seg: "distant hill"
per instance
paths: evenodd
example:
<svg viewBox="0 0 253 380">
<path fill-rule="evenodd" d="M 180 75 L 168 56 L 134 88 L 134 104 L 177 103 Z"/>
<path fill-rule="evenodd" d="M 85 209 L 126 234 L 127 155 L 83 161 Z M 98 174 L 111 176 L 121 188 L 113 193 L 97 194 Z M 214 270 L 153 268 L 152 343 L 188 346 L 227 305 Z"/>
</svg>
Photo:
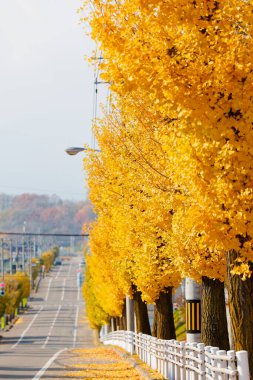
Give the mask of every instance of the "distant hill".
<svg viewBox="0 0 253 380">
<path fill-rule="evenodd" d="M 12 196 L 4 194 L 0 194 L 0 231 L 5 231 L 22 232 L 25 221 L 26 232 L 47 233 L 81 233 L 83 225 L 88 223 L 95 218 L 90 202 L 88 200 L 83 202 L 77 202 L 61 200 L 58 196 L 51 196 L 31 194 L 24 194 L 16 196 Z"/>
</svg>

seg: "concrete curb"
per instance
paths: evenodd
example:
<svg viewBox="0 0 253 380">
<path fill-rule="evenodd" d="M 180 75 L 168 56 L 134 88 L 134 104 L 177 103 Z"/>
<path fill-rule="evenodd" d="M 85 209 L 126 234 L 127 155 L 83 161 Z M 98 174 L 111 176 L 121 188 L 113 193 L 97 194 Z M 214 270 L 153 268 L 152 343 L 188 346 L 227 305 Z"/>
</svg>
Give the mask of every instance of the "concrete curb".
<svg viewBox="0 0 253 380">
<path fill-rule="evenodd" d="M 35 287 L 35 293 L 37 293 L 39 289 L 39 286 L 41 281 L 41 277 L 40 276 Z"/>
<path fill-rule="evenodd" d="M 15 324 L 19 318 L 19 316 L 17 316 L 7 325 L 6 325 L 5 329 L 2 331 L 7 331 L 7 332 L 11 329 L 12 329 Z"/>
</svg>

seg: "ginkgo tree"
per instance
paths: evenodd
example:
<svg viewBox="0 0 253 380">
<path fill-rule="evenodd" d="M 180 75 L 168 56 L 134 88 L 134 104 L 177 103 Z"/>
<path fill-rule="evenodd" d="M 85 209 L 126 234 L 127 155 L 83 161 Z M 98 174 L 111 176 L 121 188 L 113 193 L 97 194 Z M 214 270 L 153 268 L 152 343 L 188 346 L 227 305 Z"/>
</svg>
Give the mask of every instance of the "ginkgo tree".
<svg viewBox="0 0 253 380">
<path fill-rule="evenodd" d="M 252 72 L 252 11 L 252 1 L 225 0 L 221 2 L 210 0 L 189 2 L 185 0 L 155 1 L 147 0 L 101 1 L 95 0 L 90 15 L 92 34 L 105 59 L 101 65 L 102 78 L 111 83 L 111 90 L 117 94 L 117 106 L 123 114 L 131 116 L 140 105 L 139 96 L 142 101 L 142 113 L 150 118 L 149 127 L 153 132 L 152 138 L 159 141 L 154 151 L 161 149 L 164 154 L 159 157 L 159 164 L 164 161 L 169 162 L 170 182 L 187 200 L 182 202 L 185 212 L 177 206 L 174 210 L 172 231 L 178 236 L 186 256 L 194 246 L 200 257 L 199 264 L 202 275 L 222 279 L 225 272 L 223 264 L 227 254 L 227 275 L 233 333 L 236 349 L 247 349 L 250 354 L 250 363 L 253 368 L 253 332 L 249 324 L 253 314 L 251 285 L 252 236 L 252 112 Z M 185 217 L 184 235 L 179 233 L 178 223 L 180 215 Z M 188 262 L 176 248 L 173 255 L 178 256 L 182 265 Z M 248 302 L 241 306 L 239 298 L 242 292 L 247 295 Z M 143 132 L 143 145 L 149 141 Z M 140 134 L 143 130 L 133 121 Z M 187 273 L 187 265 L 183 265 L 183 272 Z M 201 214 L 208 216 L 201 219 Z M 245 328 L 248 332 L 246 340 Z"/>
<path fill-rule="evenodd" d="M 170 310 L 172 310 L 172 287 L 178 285 L 181 279 L 179 272 L 170 258 L 169 234 L 171 223 L 172 214 L 170 198 L 175 194 L 174 190 L 167 192 L 165 186 L 169 186 L 168 178 L 164 178 L 159 172 L 164 164 L 156 165 L 157 156 L 150 160 L 143 159 L 143 152 L 138 152 L 133 146 L 137 147 L 137 141 L 142 141 L 143 133 L 129 139 L 131 133 L 132 125 L 130 125 L 126 136 L 126 124 L 121 122 L 117 126 L 119 114 L 115 112 L 107 120 L 98 136 L 102 150 L 99 158 L 92 156 L 88 161 L 87 167 L 90 174 L 89 180 L 90 194 L 91 199 L 95 205 L 98 213 L 98 225 L 95 226 L 95 231 L 101 221 L 101 215 L 107 218 L 106 226 L 113 224 L 110 234 L 104 232 L 104 236 L 109 242 L 110 249 L 118 268 L 122 267 L 121 276 L 125 277 L 126 273 L 133 287 L 142 294 L 142 299 L 147 302 L 156 302 L 158 309 L 161 302 L 160 296 L 167 298 Z M 169 328 L 163 330 L 171 337 L 175 337 L 173 318 L 166 323 L 172 327 L 171 334 Z M 91 252 L 94 238 L 99 241 L 97 232 L 91 234 Z M 146 144 L 146 154 L 150 155 L 150 144 Z M 129 293 L 129 289 L 125 288 L 125 294 Z M 127 261 L 128 267 L 124 266 Z M 162 326 L 164 321 L 160 320 Z M 138 131 L 135 127 L 133 131 Z M 132 292 L 134 297 L 136 292 Z"/>
</svg>

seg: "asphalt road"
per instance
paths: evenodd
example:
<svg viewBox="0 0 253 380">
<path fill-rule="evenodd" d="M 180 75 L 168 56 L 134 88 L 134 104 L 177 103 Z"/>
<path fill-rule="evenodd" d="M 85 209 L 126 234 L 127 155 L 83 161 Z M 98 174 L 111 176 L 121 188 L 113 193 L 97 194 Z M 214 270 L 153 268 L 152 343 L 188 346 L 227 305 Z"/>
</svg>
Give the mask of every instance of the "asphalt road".
<svg viewBox="0 0 253 380">
<path fill-rule="evenodd" d="M 10 380 L 25 379 L 32 379 L 37 380 L 44 377 L 43 374 L 45 369 L 61 350 L 66 348 L 81 347 L 93 347 L 93 333 L 89 327 L 84 312 L 84 304 L 80 288 L 77 285 L 77 275 L 76 273 L 80 259 L 75 257 L 68 261 L 64 261 L 62 265 L 54 268 L 52 272 L 42 281 L 38 292 L 34 295 L 29 303 L 30 307 L 28 311 L 19 320 L 10 331 L 2 333 L 2 338 L 0 341 L 0 379 Z"/>
</svg>

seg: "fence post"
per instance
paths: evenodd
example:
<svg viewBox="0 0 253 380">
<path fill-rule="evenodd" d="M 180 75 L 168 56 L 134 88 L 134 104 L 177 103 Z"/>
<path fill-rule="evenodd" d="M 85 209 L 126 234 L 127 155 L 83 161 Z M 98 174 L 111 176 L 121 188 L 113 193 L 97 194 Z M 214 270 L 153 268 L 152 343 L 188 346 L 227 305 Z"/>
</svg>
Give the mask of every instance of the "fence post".
<svg viewBox="0 0 253 380">
<path fill-rule="evenodd" d="M 147 363 L 151 368 L 151 356 L 152 358 L 151 353 L 151 336 L 148 335 L 147 338 Z"/>
<path fill-rule="evenodd" d="M 211 354 L 216 355 L 216 354 L 219 349 L 218 347 L 211 347 Z M 215 367 L 213 368 L 217 367 L 217 360 L 213 358 L 212 357 L 211 362 L 212 367 Z M 213 379 L 217 378 L 217 376 L 215 372 L 215 371 L 212 370 L 212 377 Z"/>
<path fill-rule="evenodd" d="M 104 327 L 104 333 L 106 336 L 109 332 L 109 326 L 110 325 L 106 324 L 102 327 Z"/>
<path fill-rule="evenodd" d="M 193 349 L 196 348 L 197 348 L 197 343 L 190 343 L 190 349 L 191 347 L 190 355 L 192 359 L 190 360 L 190 364 L 193 368 L 196 367 L 196 363 L 195 358 L 199 357 L 198 356 L 197 352 Z M 197 380 L 198 375 L 197 374 L 195 371 L 191 370 L 190 375 L 190 379 L 193 380 Z"/>
<path fill-rule="evenodd" d="M 246 351 L 239 351 L 237 352 L 236 353 L 237 362 L 238 378 L 240 380 L 249 380 L 250 378 L 249 366 L 248 357 L 248 352 Z"/>
<path fill-rule="evenodd" d="M 225 361 L 221 359 L 217 360 L 217 367 L 220 368 L 226 368 L 227 366 L 227 365 L 226 361 Z M 227 352 L 224 350 L 218 350 L 217 353 L 218 356 L 226 356 Z M 218 374 L 217 379 L 218 380 L 224 380 L 225 375 L 223 374 Z M 226 378 L 227 380 L 227 375 Z"/>
<path fill-rule="evenodd" d="M 180 359 L 181 347 L 179 342 L 175 341 L 175 346 L 174 351 L 175 349 L 175 355 L 174 359 L 177 364 L 175 366 L 175 380 L 181 380 L 180 373 Z"/>
<path fill-rule="evenodd" d="M 204 347 L 205 347 L 204 343 L 198 343 L 197 346 L 200 351 L 198 354 L 198 358 L 200 361 L 199 365 L 198 365 L 200 372 L 201 370 L 201 375 L 199 375 L 199 380 L 204 380 L 205 378 L 205 362 Z"/>
<path fill-rule="evenodd" d="M 205 354 L 205 371 L 207 376 L 208 374 L 211 378 L 211 371 L 206 365 L 206 363 L 210 365 L 211 365 L 211 360 L 208 355 L 210 352 L 211 354 L 211 346 L 205 346 L 204 350 Z"/>
<path fill-rule="evenodd" d="M 130 333 L 130 354 L 133 355 L 135 350 L 135 341 L 134 337 L 135 333 L 132 331 Z"/>
<path fill-rule="evenodd" d="M 227 351 L 227 354 L 230 359 L 230 361 L 228 363 L 228 369 L 232 371 L 235 371 L 236 369 L 235 359 L 236 357 L 236 352 L 233 350 L 229 350 L 231 351 Z M 229 376 L 229 380 L 230 379 L 234 377 Z M 236 378 L 235 376 L 234 378 Z"/>
<path fill-rule="evenodd" d="M 185 350 L 185 342 L 180 342 L 180 352 L 181 358 L 180 362 L 182 366 L 180 368 L 180 380 L 186 380 L 186 375 L 185 362 L 186 364 L 185 355 L 186 351 Z"/>
</svg>

